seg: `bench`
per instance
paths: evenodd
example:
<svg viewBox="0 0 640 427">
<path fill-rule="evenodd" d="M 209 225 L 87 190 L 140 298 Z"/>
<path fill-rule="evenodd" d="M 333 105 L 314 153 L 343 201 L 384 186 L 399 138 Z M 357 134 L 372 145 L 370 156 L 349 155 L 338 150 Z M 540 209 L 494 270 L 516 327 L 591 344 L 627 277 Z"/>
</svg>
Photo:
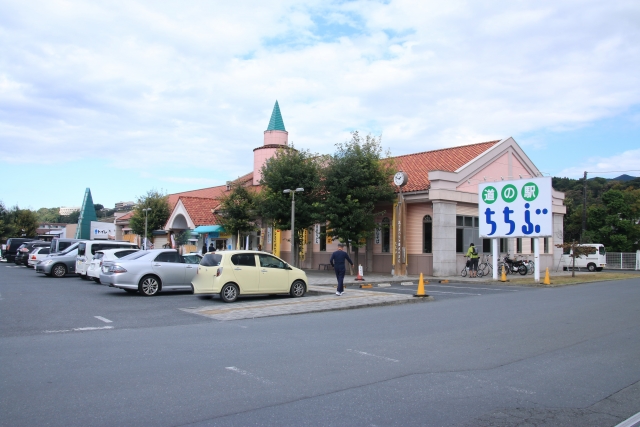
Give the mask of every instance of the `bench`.
<svg viewBox="0 0 640 427">
<path fill-rule="evenodd" d="M 319 270 L 321 270 L 323 266 L 324 268 L 324 270 L 329 270 L 329 269 L 331 266 L 331 264 L 324 264 L 320 263 L 318 269 Z"/>
</svg>

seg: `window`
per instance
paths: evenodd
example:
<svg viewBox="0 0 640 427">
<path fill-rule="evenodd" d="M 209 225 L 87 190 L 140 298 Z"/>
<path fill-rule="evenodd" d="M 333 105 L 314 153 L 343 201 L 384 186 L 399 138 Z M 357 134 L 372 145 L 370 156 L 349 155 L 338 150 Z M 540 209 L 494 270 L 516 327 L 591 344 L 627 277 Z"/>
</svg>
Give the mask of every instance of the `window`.
<svg viewBox="0 0 640 427">
<path fill-rule="evenodd" d="M 522 253 L 522 238 L 517 238 L 516 241 L 516 252 L 518 253 Z"/>
<path fill-rule="evenodd" d="M 242 253 L 240 254 L 236 254 L 231 257 L 231 261 L 234 265 L 243 266 L 251 266 L 255 267 L 256 266 L 255 261 L 255 255 L 252 253 Z"/>
<path fill-rule="evenodd" d="M 464 254 L 472 242 L 475 245 L 478 251 L 480 248 L 479 227 L 479 218 L 470 216 L 460 216 L 456 216 L 456 252 Z"/>
<path fill-rule="evenodd" d="M 500 238 L 500 252 L 509 252 L 508 249 L 508 239 L 506 238 Z"/>
<path fill-rule="evenodd" d="M 260 266 L 266 268 L 272 268 L 285 269 L 285 265 L 284 262 L 277 258 L 273 256 L 260 254 L 259 257 Z"/>
<path fill-rule="evenodd" d="M 486 253 L 490 253 L 492 251 L 491 246 L 491 239 L 483 239 L 482 244 L 482 251 Z"/>
<path fill-rule="evenodd" d="M 326 233 L 327 227 L 325 226 L 321 226 L 320 229 L 320 238 L 319 236 L 320 251 L 322 252 L 326 251 L 326 247 L 327 243 L 326 238 Z"/>
<path fill-rule="evenodd" d="M 82 244 L 81 242 L 78 248 L 78 256 L 83 256 L 85 255 L 86 247 L 86 243 L 83 242 Z"/>
<path fill-rule="evenodd" d="M 385 253 L 389 253 L 390 251 L 390 236 L 391 232 L 390 221 L 388 217 L 386 217 L 382 219 L 382 252 Z"/>
<path fill-rule="evenodd" d="M 195 254 L 192 254 L 188 255 L 184 255 L 182 256 L 183 260 L 184 263 L 189 264 L 199 264 L 200 262 L 201 256 Z"/>
<path fill-rule="evenodd" d="M 181 257 L 178 253 L 177 251 L 166 251 L 168 252 L 163 252 L 158 255 L 155 259 L 155 262 L 161 262 L 178 263 L 182 263 L 183 261 Z"/>
<path fill-rule="evenodd" d="M 125 250 L 117 252 L 114 254 L 117 258 L 121 258 L 130 254 L 138 251 L 136 249 L 132 249 L 130 250 Z"/>
<path fill-rule="evenodd" d="M 200 265 L 205 266 L 219 266 L 222 259 L 222 255 L 218 254 L 208 253 L 204 255 L 204 256 L 200 262 Z"/>
<path fill-rule="evenodd" d="M 432 253 L 432 217 L 429 215 L 425 215 L 423 218 L 423 253 Z"/>
<path fill-rule="evenodd" d="M 49 254 L 50 252 L 50 248 L 41 248 L 38 253 L 41 254 Z"/>
<path fill-rule="evenodd" d="M 549 253 L 549 238 L 544 238 L 544 253 L 547 254 Z"/>
</svg>

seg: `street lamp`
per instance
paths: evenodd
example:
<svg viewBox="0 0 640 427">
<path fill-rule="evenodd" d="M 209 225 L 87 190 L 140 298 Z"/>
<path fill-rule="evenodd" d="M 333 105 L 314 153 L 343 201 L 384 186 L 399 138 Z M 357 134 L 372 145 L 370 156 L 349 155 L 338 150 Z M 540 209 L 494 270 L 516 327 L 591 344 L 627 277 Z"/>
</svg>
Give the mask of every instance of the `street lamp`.
<svg viewBox="0 0 640 427">
<path fill-rule="evenodd" d="M 144 250 L 147 250 L 147 231 L 148 215 L 148 211 L 151 211 L 151 208 L 146 208 L 141 210 L 145 212 L 145 233 Z"/>
<path fill-rule="evenodd" d="M 303 192 L 305 188 L 296 188 L 295 190 L 287 189 L 283 190 L 283 193 L 287 194 L 291 194 L 291 199 L 292 203 L 291 210 L 291 238 L 293 261 L 294 265 L 297 265 L 297 253 L 295 250 L 295 208 L 295 192 Z"/>
</svg>

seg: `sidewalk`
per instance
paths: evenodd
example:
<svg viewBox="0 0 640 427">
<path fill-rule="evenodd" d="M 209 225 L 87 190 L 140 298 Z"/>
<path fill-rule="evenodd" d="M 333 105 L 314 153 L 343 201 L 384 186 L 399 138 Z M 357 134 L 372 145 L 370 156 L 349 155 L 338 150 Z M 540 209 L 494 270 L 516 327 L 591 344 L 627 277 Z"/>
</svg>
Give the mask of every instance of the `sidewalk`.
<svg viewBox="0 0 640 427">
<path fill-rule="evenodd" d="M 368 284 L 398 284 L 411 282 L 417 286 L 419 279 L 419 275 L 410 275 L 403 277 L 395 277 L 390 274 L 376 273 L 365 273 L 364 277 L 364 281 L 355 281 L 356 275 L 352 276 L 345 276 L 344 283 L 353 287 L 353 285 Z M 324 286 L 337 286 L 337 281 L 333 270 L 315 270 L 309 269 L 304 271 L 307 275 L 309 281 L 309 285 Z M 456 276 L 437 277 L 431 276 L 424 276 L 424 280 L 433 283 L 438 283 L 442 280 L 447 280 L 453 283 L 486 283 L 493 282 L 492 276 L 477 278 L 463 277 L 458 275 Z M 552 276 L 570 276 L 572 271 L 559 271 L 557 272 L 549 270 Z M 508 278 L 533 278 L 533 275 L 522 276 L 518 274 L 514 275 L 509 275 Z M 541 282 L 544 277 L 544 271 L 541 271 Z"/>
</svg>

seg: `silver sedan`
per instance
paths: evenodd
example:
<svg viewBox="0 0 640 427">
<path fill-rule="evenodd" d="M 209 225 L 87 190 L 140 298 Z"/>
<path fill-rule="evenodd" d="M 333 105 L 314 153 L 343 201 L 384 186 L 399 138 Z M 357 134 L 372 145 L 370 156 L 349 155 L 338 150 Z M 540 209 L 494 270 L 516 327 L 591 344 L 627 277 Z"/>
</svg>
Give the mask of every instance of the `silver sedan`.
<svg viewBox="0 0 640 427">
<path fill-rule="evenodd" d="M 146 296 L 153 296 L 163 290 L 191 290 L 191 282 L 197 271 L 200 257 L 183 256 L 173 249 L 160 249 L 156 250 L 139 251 L 105 265 L 100 273 L 100 282 L 105 285 L 122 289 L 131 293 L 139 292 Z"/>
</svg>

